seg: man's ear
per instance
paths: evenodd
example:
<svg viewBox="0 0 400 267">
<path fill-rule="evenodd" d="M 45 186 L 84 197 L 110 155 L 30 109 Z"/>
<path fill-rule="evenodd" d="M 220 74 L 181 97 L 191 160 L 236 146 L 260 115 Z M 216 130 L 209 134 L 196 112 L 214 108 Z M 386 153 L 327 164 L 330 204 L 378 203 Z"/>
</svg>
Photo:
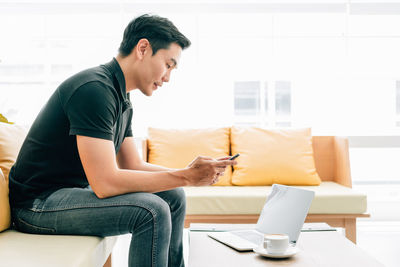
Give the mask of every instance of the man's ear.
<svg viewBox="0 0 400 267">
<path fill-rule="evenodd" d="M 150 42 L 145 38 L 139 40 L 136 46 L 135 52 L 137 53 L 137 57 L 140 59 L 141 59 L 148 53 L 152 53 Z"/>
</svg>

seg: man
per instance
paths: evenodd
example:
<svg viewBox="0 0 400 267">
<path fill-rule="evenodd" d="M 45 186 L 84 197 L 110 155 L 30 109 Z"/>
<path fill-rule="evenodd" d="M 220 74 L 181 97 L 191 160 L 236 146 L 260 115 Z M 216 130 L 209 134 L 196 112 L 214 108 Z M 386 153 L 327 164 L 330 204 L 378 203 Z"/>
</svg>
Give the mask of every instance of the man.
<svg viewBox="0 0 400 267">
<path fill-rule="evenodd" d="M 185 195 L 180 187 L 209 185 L 215 183 L 227 167 L 236 163 L 225 158 L 215 160 L 207 157 L 198 157 L 184 169 L 175 170 L 149 164 L 140 159 L 133 140 L 131 126 L 132 110 L 128 92 L 137 89 L 148 96 L 170 79 L 171 71 L 177 67 L 182 50 L 190 46 L 190 42 L 169 20 L 156 16 L 143 15 L 131 21 L 125 30 L 118 56 L 107 64 L 80 72 L 61 84 L 38 115 L 28 134 L 10 174 L 10 199 L 14 224 L 17 229 L 24 232 L 44 234 L 65 234 L 107 236 L 132 233 L 129 257 L 129 266 L 183 266 L 182 243 L 182 234 L 185 211 Z"/>
</svg>

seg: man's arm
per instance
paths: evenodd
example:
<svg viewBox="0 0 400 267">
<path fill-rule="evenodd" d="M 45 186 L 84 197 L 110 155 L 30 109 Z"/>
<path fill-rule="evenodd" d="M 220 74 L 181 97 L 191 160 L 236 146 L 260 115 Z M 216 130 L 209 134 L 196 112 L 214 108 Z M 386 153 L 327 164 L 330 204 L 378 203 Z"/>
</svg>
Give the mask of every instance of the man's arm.
<svg viewBox="0 0 400 267">
<path fill-rule="evenodd" d="M 118 166 L 113 141 L 77 135 L 76 139 L 79 155 L 88 181 L 96 195 L 100 198 L 104 198 L 131 192 L 155 192 L 164 191 L 183 186 L 199 186 L 212 184 L 225 169 L 229 165 L 233 165 L 237 162 L 228 160 L 217 160 L 201 157 L 196 158 L 187 168 L 176 170 L 163 170 L 149 171 L 125 169 Z M 138 161 L 132 161 L 124 160 L 119 164 L 135 167 Z"/>
<path fill-rule="evenodd" d="M 126 137 L 121 145 L 120 149 L 117 155 L 117 160 L 119 168 L 124 169 L 136 170 L 149 171 L 171 171 L 174 169 L 171 169 L 156 165 L 145 162 L 140 156 L 139 154 L 133 137 Z"/>
</svg>

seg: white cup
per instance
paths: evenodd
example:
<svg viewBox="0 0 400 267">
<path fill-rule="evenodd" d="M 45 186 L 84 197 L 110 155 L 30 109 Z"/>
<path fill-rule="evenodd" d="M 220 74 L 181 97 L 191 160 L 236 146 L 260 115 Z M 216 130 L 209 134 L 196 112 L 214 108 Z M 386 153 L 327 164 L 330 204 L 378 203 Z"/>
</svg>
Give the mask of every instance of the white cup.
<svg viewBox="0 0 400 267">
<path fill-rule="evenodd" d="M 284 234 L 265 234 L 264 237 L 263 245 L 266 250 L 271 254 L 284 254 L 288 248 L 289 246 L 289 239 L 288 235 Z"/>
</svg>

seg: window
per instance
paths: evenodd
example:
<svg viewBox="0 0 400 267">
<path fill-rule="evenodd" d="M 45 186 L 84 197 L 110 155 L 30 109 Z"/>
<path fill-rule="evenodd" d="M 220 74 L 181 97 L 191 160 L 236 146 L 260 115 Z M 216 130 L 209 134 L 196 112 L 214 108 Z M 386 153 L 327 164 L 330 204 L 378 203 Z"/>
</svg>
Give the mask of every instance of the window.
<svg viewBox="0 0 400 267">
<path fill-rule="evenodd" d="M 396 122 L 396 126 L 399 127 L 400 127 L 400 81 L 396 81 L 396 119 L 397 117 Z"/>
<path fill-rule="evenodd" d="M 235 82 L 234 95 L 235 97 L 234 102 L 234 106 L 235 115 L 242 116 L 257 116 L 260 112 L 260 82 L 256 81 L 249 81 L 245 82 Z"/>
<path fill-rule="evenodd" d="M 257 81 L 242 81 L 234 83 L 234 104 L 235 122 L 239 124 L 259 126 L 268 126 L 272 127 L 276 126 L 281 127 L 287 127 L 291 126 L 291 81 L 285 81 L 265 82 Z M 268 84 L 272 84 L 275 86 L 270 86 L 271 90 L 268 90 Z M 261 86 L 263 84 L 263 89 Z"/>
<path fill-rule="evenodd" d="M 277 119 L 276 125 L 282 127 L 287 127 L 291 126 L 291 118 L 290 120 L 291 112 L 291 83 L 288 81 L 278 81 L 276 82 L 275 83 L 275 111 Z"/>
<path fill-rule="evenodd" d="M 261 1 L 224 1 L 150 2 L 98 0 L 51 3 L 47 1 L 28 0 L 24 1 L 0 1 L 0 111 L 11 120 L 23 124 L 30 124 L 59 83 L 74 73 L 109 61 L 117 52 L 124 28 L 133 17 L 145 13 L 153 13 L 170 18 L 192 42 L 192 46 L 182 53 L 179 69 L 173 72 L 170 80 L 149 99 L 137 92 L 130 93 L 134 109 L 133 130 L 135 137 L 145 136 L 149 127 L 210 127 L 236 124 L 275 127 L 311 127 L 315 135 L 338 135 L 379 137 L 400 135 L 400 17 L 400 2 L 396 0 L 389 3 L 372 2 L 367 0 L 347 1 L 285 1 L 281 2 Z M 353 153 L 352 166 L 354 180 L 371 179 L 400 180 L 398 171 L 378 177 L 380 169 L 396 170 L 378 163 L 363 165 L 371 148 L 367 147 Z M 392 162 L 397 155 L 385 152 L 378 155 L 382 162 Z M 366 173 L 375 175 L 365 178 Z"/>
</svg>

